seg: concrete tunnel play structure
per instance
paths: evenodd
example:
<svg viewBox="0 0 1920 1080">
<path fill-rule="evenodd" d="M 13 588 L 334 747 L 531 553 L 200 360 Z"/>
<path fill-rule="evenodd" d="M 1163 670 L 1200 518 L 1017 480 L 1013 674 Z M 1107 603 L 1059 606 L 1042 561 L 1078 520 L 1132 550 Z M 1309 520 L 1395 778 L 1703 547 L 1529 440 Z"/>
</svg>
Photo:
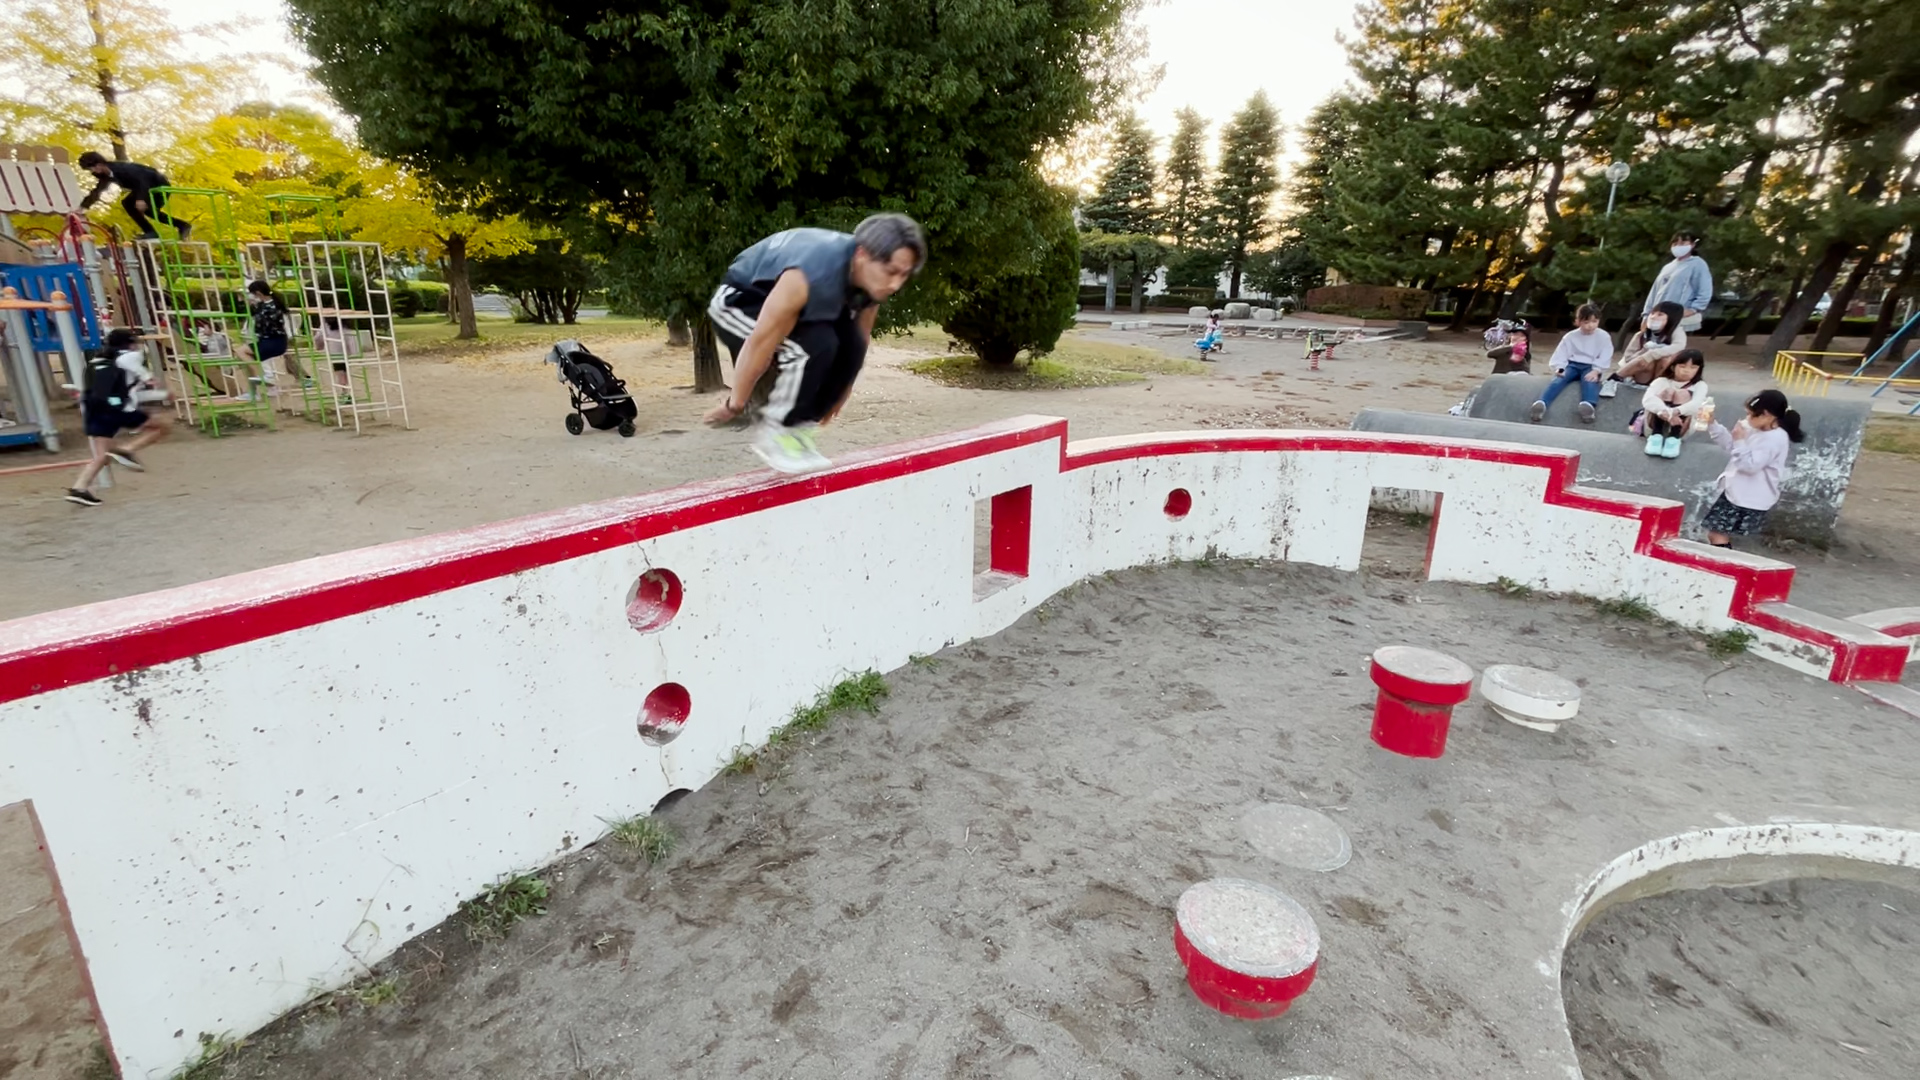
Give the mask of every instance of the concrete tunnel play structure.
<svg viewBox="0 0 1920 1080">
<path fill-rule="evenodd" d="M 1426 577 L 1470 584 L 1509 579 L 1546 591 L 1643 601 L 1662 617 L 1704 632 L 1746 629 L 1766 659 L 1899 702 L 1908 641 L 1787 604 L 1792 566 L 1677 538 L 1679 503 L 1577 486 L 1578 455 L 1564 449 L 1366 432 L 1274 431 L 1167 433 L 1069 443 L 1064 420 L 1027 417 L 848 456 L 829 472 L 791 479 L 756 473 L 334 555 L 0 624 L 0 808 L 25 806 L 106 1041 L 126 1076 L 162 1075 L 194 1056 L 197 1032 L 249 1032 L 323 988 L 346 984 L 506 872 L 544 864 L 675 790 L 707 784 L 735 745 L 760 743 L 823 684 L 1001 631 L 1073 581 L 1121 568 L 1206 557 L 1282 560 L 1355 570 L 1376 488 L 1433 493 Z M 1612 893 L 1654 870 L 1727 855 L 1815 854 L 1897 865 L 1920 863 L 1911 834 L 1851 824 L 1646 836 L 1647 848 L 1565 878 L 1564 907 L 1543 910 L 1543 940 L 1565 936 Z M 738 642 L 765 625 L 788 628 L 780 648 L 756 650 L 751 681 L 737 678 Z M 1547 1057 L 1578 1074 L 1563 1018 L 1531 1032 Z M 974 567 L 976 505 L 990 505 L 989 567 Z M 1557 1007 L 1557 980 L 1530 989 Z"/>
</svg>

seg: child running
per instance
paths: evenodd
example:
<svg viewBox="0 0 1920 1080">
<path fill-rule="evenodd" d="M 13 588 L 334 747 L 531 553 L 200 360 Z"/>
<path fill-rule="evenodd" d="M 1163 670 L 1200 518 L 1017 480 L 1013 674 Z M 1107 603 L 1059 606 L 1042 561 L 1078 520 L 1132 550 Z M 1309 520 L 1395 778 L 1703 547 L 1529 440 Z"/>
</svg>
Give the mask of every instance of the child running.
<svg viewBox="0 0 1920 1080">
<path fill-rule="evenodd" d="M 728 424 L 745 413 L 758 381 L 769 366 L 777 363 L 777 374 L 751 448 L 772 468 L 789 474 L 829 467 L 815 444 L 814 429 L 832 421 L 844 405 L 862 367 L 879 306 L 923 268 L 928 250 L 921 226 L 902 214 L 880 213 L 863 220 L 851 235 L 818 228 L 794 228 L 761 240 L 738 255 L 727 270 L 707 309 L 715 330 L 733 355 L 735 372 L 728 399 L 705 416 L 707 424 Z"/>
<path fill-rule="evenodd" d="M 1579 417 L 1583 423 L 1594 423 L 1602 375 L 1611 365 L 1613 352 L 1611 337 L 1600 329 L 1602 311 L 1597 304 L 1584 303 L 1576 311 L 1577 328 L 1564 335 L 1548 363 L 1557 374 L 1541 398 L 1530 407 L 1529 419 L 1536 424 L 1543 421 L 1551 404 L 1565 387 L 1577 382 L 1580 387 Z"/>
<path fill-rule="evenodd" d="M 1783 392 L 1768 388 L 1746 402 L 1747 416 L 1730 431 L 1718 423 L 1712 423 L 1708 433 L 1731 457 L 1715 485 L 1719 495 L 1702 520 L 1712 546 L 1732 548 L 1731 536 L 1759 532 L 1779 497 L 1782 477 L 1792 443 L 1803 442 L 1800 414 L 1791 409 Z"/>
<path fill-rule="evenodd" d="M 1704 380 L 1704 356 L 1699 350 L 1685 349 L 1673 357 L 1666 376 L 1655 379 L 1643 396 L 1644 422 L 1646 434 L 1645 454 L 1670 459 L 1679 457 L 1682 440 L 1708 399 L 1708 385 Z"/>
<path fill-rule="evenodd" d="M 83 423 L 92 455 L 67 493 L 66 500 L 89 508 L 103 503 L 90 489 L 109 459 L 137 472 L 146 470 L 134 453 L 169 434 L 170 421 L 163 412 L 151 417 L 138 405 L 139 390 L 153 381 L 139 346 L 136 331 L 120 327 L 109 332 L 103 350 L 88 361 L 82 398 Z M 115 446 L 115 436 L 122 431 L 140 432 L 125 447 Z"/>
</svg>

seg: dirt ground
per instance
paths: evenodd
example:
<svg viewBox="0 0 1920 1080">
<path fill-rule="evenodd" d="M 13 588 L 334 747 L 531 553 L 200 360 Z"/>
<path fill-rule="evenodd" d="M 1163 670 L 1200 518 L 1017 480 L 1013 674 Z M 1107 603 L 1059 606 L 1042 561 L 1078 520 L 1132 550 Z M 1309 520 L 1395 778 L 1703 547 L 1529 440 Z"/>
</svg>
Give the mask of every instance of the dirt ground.
<svg viewBox="0 0 1920 1080">
<path fill-rule="evenodd" d="M 1557 983 L 1534 970 L 1558 948 L 1563 906 L 1598 865 L 1637 844 L 1721 817 L 1764 822 L 1768 814 L 1845 800 L 1855 817 L 1913 826 L 1920 733 L 1864 699 L 1751 657 L 1719 662 L 1687 634 L 1596 614 L 1589 605 L 1409 579 L 1422 532 L 1379 520 L 1364 572 L 1220 563 L 1123 572 L 1067 591 L 1007 631 L 888 674 L 892 691 L 875 716 L 848 714 L 743 776 L 723 777 L 657 813 L 679 836 L 678 849 L 653 867 L 603 841 L 554 871 L 549 913 L 520 924 L 504 942 L 473 945 L 455 919 L 404 949 L 375 978 L 396 977 L 397 999 L 367 1007 L 348 994 L 276 1026 L 201 1080 L 434 1080 L 482 1076 L 598 1080 L 645 1074 L 808 1078 L 1035 1077 L 1541 1077 L 1558 1022 Z M 1296 895 L 1316 919 L 1323 941 L 1319 979 L 1289 1015 L 1266 1025 L 1227 1021 L 1194 1002 L 1171 949 L 1171 906 L 1187 884 L 1218 875 L 1268 881 Z M 1442 762 L 1396 760 L 1368 743 L 1367 652 L 1393 640 L 1431 644 L 1478 666 L 1501 661 L 1551 666 L 1588 687 L 1581 719 L 1554 736 L 1528 732 L 1463 706 Z M 1307 804 L 1331 816 L 1352 837 L 1353 862 L 1329 874 L 1290 869 L 1259 856 L 1238 833 L 1239 814 L 1256 801 Z M 1856 986 L 1839 967 L 1767 1005 L 1794 1024 L 1818 1029 Z M 1744 1077 L 1793 1077 L 1756 1058 Z M 1853 750 L 1870 730 L 1881 740 L 1872 755 Z M 1903 937 L 1920 934 L 1906 907 Z"/>
<path fill-rule="evenodd" d="M 1920 893 L 1890 883 L 1803 879 L 1747 888 L 1691 890 L 1635 901 L 1602 913 L 1568 948 L 1563 981 L 1586 1080 L 1744 1080 L 1755 1077 L 1817 1077 L 1823 1080 L 1904 1080 L 1920 1074 L 1920 992 L 1911 976 L 1920 963 Z"/>
<path fill-rule="evenodd" d="M 611 361 L 640 401 L 640 435 L 627 441 L 608 431 L 570 437 L 561 426 L 567 399 L 538 347 L 410 361 L 405 370 L 414 431 L 376 427 L 361 438 L 290 419 L 276 432 L 245 432 L 215 441 L 183 430 L 148 454 L 153 468 L 138 476 L 121 470 L 101 509 L 76 508 L 59 497 L 72 478 L 67 470 L 0 476 L 0 619 L 178 585 L 302 558 L 729 474 L 757 467 L 739 430 L 707 430 L 699 420 L 712 401 L 690 393 L 690 356 L 659 341 L 595 344 L 590 322 L 577 332 Z M 1473 336 L 1431 341 L 1344 347 L 1319 373 L 1308 372 L 1299 343 L 1234 339 L 1205 376 L 1162 376 L 1122 386 L 1046 392 L 971 390 L 939 386 L 900 368 L 918 354 L 895 347 L 879 347 L 841 421 L 823 438 L 828 452 L 879 445 L 1033 411 L 1067 417 L 1075 438 L 1203 427 L 1344 426 L 1367 405 L 1441 412 L 1479 382 L 1489 368 Z M 1843 543 L 1832 553 L 1790 552 L 1804 568 L 1796 598 L 1828 614 L 1847 615 L 1890 605 L 1889 594 L 1920 604 L 1920 559 L 1909 542 L 1920 501 L 1920 459 L 1869 452 L 1857 468 L 1843 518 Z M 1100 340 L 1146 345 L 1186 358 L 1188 335 L 1086 330 Z M 1765 378 L 1724 347 L 1714 354 L 1716 385 L 1761 385 Z M 0 455 L 0 469 L 39 462 L 38 450 Z"/>
</svg>

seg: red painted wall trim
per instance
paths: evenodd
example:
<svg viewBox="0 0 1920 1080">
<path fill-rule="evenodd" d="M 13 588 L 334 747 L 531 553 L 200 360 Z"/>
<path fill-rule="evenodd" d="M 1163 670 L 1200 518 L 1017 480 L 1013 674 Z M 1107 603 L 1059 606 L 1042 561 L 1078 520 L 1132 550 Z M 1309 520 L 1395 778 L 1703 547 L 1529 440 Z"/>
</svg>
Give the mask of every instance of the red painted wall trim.
<svg viewBox="0 0 1920 1080">
<path fill-rule="evenodd" d="M 1185 454 L 1306 451 L 1399 454 L 1535 467 L 1546 470 L 1545 503 L 1637 520 L 1637 553 L 1723 575 L 1735 581 L 1734 618 L 1836 651 L 1832 678 L 1898 679 L 1905 643 L 1850 642 L 1757 610 L 1757 605 L 1786 597 L 1793 568 L 1766 568 L 1663 544 L 1677 534 L 1682 507 L 1576 487 L 1578 454 L 1567 450 L 1361 432 L 1301 431 L 1233 436 L 1205 433 L 1097 441 L 1081 453 L 1069 452 L 1065 420 L 1031 416 L 848 456 L 833 470 L 797 479 L 757 473 L 314 559 L 158 593 L 54 612 L 0 624 L 0 703 L 153 666 L 664 535 L 1025 446 L 1058 441 L 1062 472 L 1120 461 Z"/>
</svg>

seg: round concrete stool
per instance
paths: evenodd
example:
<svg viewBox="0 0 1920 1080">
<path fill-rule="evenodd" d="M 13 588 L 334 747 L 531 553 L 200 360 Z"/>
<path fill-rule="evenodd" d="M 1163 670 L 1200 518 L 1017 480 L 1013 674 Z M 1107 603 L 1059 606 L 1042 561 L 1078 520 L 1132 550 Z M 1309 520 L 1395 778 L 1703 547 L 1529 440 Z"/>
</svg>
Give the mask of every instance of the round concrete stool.
<svg viewBox="0 0 1920 1080">
<path fill-rule="evenodd" d="M 1317 927 L 1304 907 L 1280 891 L 1257 883 L 1236 879 L 1215 879 L 1194 885 L 1184 892 L 1177 903 L 1174 936 L 1176 952 L 1187 969 L 1189 986 L 1202 1003 L 1228 1016 L 1252 1020 L 1278 1018 L 1309 988 L 1317 969 L 1319 942 Z"/>
<path fill-rule="evenodd" d="M 1370 674 L 1378 689 L 1372 727 L 1372 739 L 1386 750 L 1412 757 L 1437 758 L 1443 755 L 1453 707 L 1467 699 L 1472 690 L 1473 672 L 1465 663 L 1436 651 L 1406 646 L 1386 646 L 1373 652 Z"/>
<path fill-rule="evenodd" d="M 1576 717 L 1580 705 L 1581 691 L 1577 684 L 1546 671 L 1515 665 L 1493 665 L 1483 671 L 1480 682 L 1480 694 L 1498 715 L 1511 722 L 1531 729 L 1548 732 L 1557 731 L 1561 723 Z"/>
</svg>

